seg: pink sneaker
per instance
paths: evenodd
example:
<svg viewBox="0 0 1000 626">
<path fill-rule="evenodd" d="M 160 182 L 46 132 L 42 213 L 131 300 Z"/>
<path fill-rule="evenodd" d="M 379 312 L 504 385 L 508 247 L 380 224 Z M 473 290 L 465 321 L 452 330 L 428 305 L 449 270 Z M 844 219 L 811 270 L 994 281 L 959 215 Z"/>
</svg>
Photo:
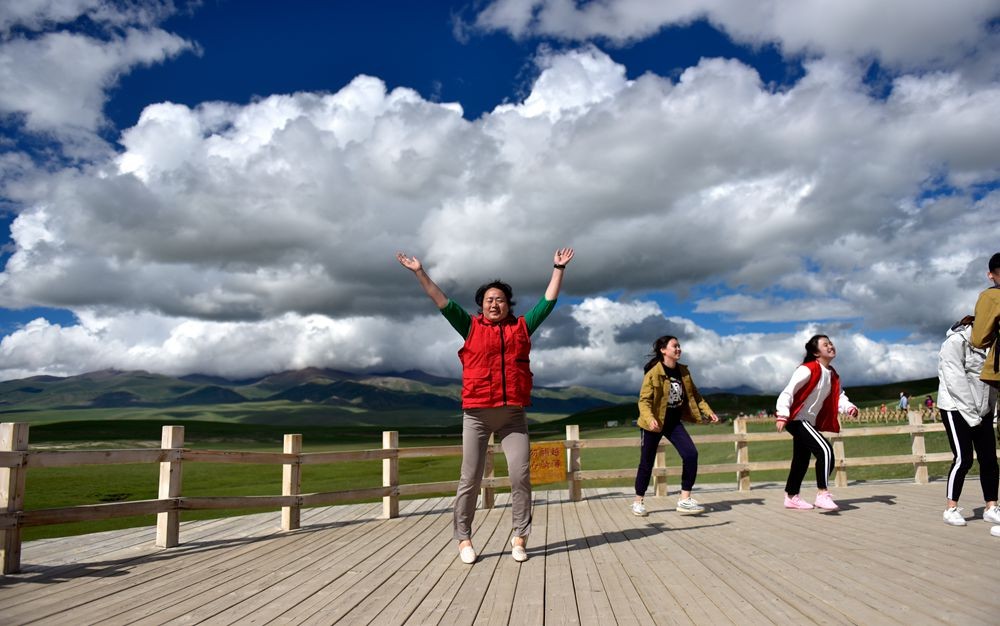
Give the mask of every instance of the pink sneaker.
<svg viewBox="0 0 1000 626">
<path fill-rule="evenodd" d="M 833 501 L 832 496 L 829 492 L 824 492 L 826 493 L 817 494 L 814 503 L 816 507 L 828 511 L 835 511 L 839 509 L 839 506 Z"/>
<path fill-rule="evenodd" d="M 790 497 L 786 494 L 784 498 L 784 505 L 786 509 L 801 510 L 810 510 L 814 508 L 811 504 L 801 499 L 798 494 Z"/>
</svg>

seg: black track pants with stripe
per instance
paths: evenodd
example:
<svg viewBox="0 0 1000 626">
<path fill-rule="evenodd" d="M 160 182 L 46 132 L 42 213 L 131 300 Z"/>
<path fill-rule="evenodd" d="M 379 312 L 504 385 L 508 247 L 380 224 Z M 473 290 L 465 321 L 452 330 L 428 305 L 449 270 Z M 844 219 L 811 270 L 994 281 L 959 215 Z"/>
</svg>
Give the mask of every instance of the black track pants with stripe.
<svg viewBox="0 0 1000 626">
<path fill-rule="evenodd" d="M 786 493 L 792 497 L 800 492 L 802 482 L 808 470 L 811 455 L 816 457 L 816 479 L 818 489 L 823 490 L 827 489 L 827 481 L 833 470 L 835 461 L 832 445 L 813 425 L 807 422 L 795 420 L 789 420 L 784 427 L 793 437 L 793 453 L 790 469 L 785 488 Z"/>
</svg>

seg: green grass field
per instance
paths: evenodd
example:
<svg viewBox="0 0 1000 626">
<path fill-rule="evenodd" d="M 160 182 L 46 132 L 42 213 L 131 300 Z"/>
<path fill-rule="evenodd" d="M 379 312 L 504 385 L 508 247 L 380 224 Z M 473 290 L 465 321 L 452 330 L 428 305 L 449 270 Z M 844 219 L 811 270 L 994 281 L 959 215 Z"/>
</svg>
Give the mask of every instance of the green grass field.
<svg viewBox="0 0 1000 626">
<path fill-rule="evenodd" d="M 157 498 L 158 466 L 153 464 L 30 469 L 27 474 L 25 506 L 27 510 Z M 296 427 L 205 421 L 184 421 L 186 448 L 280 452 L 283 433 L 302 433 L 305 452 L 381 448 L 381 429 L 376 427 Z M 56 449 L 157 447 L 163 422 L 142 419 L 36 423 L 30 428 L 31 449 Z M 187 496 L 280 495 L 282 469 L 277 466 L 202 464 L 184 463 L 183 494 Z M 381 485 L 381 464 L 378 460 L 321 466 L 305 465 L 302 474 L 302 493 L 340 491 Z M 459 457 L 401 459 L 400 478 L 403 483 L 451 481 L 459 477 Z M 87 533 L 156 523 L 152 516 L 26 528 L 22 531 L 25 540 Z M 910 453 L 910 441 L 908 435 L 853 438 L 845 441 L 847 456 L 873 456 Z M 455 427 L 434 428 L 413 425 L 399 428 L 401 446 L 460 445 L 460 437 Z M 584 470 L 633 468 L 638 463 L 638 448 L 583 450 L 582 463 Z M 604 428 L 606 414 L 577 415 L 583 439 L 636 437 L 635 426 Z M 912 464 L 851 469 L 849 480 L 913 477 Z M 755 443 L 750 446 L 750 461 L 781 460 L 790 458 L 791 440 Z M 736 462 L 732 443 L 699 445 L 701 465 Z M 565 430 L 561 420 L 532 426 L 532 441 L 562 440 Z M 241 515 L 248 510 L 182 512 L 182 520 Z M 732 424 L 688 426 L 692 435 L 732 433 Z M 927 435 L 928 453 L 949 450 L 942 432 Z M 786 471 L 753 472 L 752 481 L 784 481 Z M 735 482 L 734 474 L 700 474 L 699 483 Z M 587 486 L 629 485 L 630 479 L 587 482 Z M 947 469 L 947 463 L 931 464 L 931 476 L 942 476 Z M 750 424 L 750 432 L 771 432 L 773 424 Z M 502 455 L 498 455 L 496 473 L 505 476 L 506 468 Z M 667 465 L 679 465 L 678 457 L 668 448 Z"/>
</svg>

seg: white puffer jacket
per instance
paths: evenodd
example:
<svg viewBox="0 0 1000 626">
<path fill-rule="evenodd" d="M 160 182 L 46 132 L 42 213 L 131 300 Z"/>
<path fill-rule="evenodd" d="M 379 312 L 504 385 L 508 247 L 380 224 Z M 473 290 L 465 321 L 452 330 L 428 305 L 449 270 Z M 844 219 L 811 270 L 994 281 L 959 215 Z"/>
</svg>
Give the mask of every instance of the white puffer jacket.
<svg viewBox="0 0 1000 626">
<path fill-rule="evenodd" d="M 973 347 L 970 341 L 972 327 L 957 324 L 949 330 L 940 350 L 938 370 L 939 384 L 937 403 L 939 409 L 946 411 L 958 411 L 970 426 L 978 426 L 986 416 L 992 419 L 997 399 L 996 391 L 978 379 L 986 356 L 986 351 Z"/>
</svg>

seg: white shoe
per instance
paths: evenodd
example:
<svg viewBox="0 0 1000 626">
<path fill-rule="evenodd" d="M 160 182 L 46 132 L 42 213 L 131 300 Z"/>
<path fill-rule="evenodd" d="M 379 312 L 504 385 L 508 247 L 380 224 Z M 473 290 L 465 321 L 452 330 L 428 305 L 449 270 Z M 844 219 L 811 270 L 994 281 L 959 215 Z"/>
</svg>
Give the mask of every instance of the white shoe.
<svg viewBox="0 0 1000 626">
<path fill-rule="evenodd" d="M 991 535 L 993 536 L 1000 537 L 1000 526 L 993 526 L 991 529 Z"/>
<path fill-rule="evenodd" d="M 697 502 L 694 498 L 688 497 L 677 502 L 676 507 L 676 511 L 683 514 L 699 514 L 705 512 L 705 508 Z"/>
<path fill-rule="evenodd" d="M 516 561 L 520 563 L 526 561 L 528 557 L 526 553 L 525 546 L 517 545 L 514 543 L 516 538 L 512 536 L 511 540 L 512 552 L 512 558 Z"/>
<path fill-rule="evenodd" d="M 983 516 L 983 520 L 990 523 L 996 524 L 1000 524 L 1000 506 L 995 505 L 992 507 L 990 507 L 984 510 Z"/>
<path fill-rule="evenodd" d="M 958 507 L 950 507 L 943 512 L 943 521 L 947 524 L 954 526 L 966 526 L 967 522 L 960 512 L 964 509 Z"/>
<path fill-rule="evenodd" d="M 473 564 L 476 560 L 477 556 L 474 548 L 470 545 L 471 546 L 466 546 L 460 549 L 459 555 L 462 562 L 466 564 Z"/>
<path fill-rule="evenodd" d="M 631 506 L 631 510 L 634 516 L 647 516 L 647 511 L 642 500 L 638 501 L 634 501 Z"/>
</svg>

